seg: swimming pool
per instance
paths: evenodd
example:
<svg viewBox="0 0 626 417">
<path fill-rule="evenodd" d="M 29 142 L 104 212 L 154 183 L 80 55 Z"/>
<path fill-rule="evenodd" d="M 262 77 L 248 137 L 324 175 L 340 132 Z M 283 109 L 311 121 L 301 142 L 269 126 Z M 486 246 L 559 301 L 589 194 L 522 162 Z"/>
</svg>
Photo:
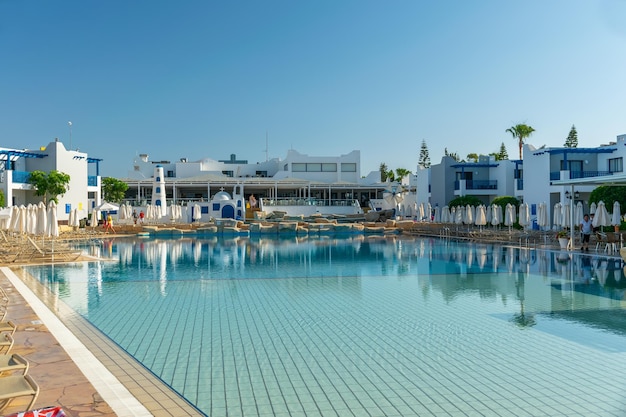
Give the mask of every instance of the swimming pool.
<svg viewBox="0 0 626 417">
<path fill-rule="evenodd" d="M 114 257 L 117 261 L 26 268 L 28 272 L 55 291 L 58 296 L 205 413 L 212 416 L 459 416 L 478 415 L 501 416 L 620 416 L 626 413 L 626 321 L 624 291 L 626 283 L 620 259 L 569 253 L 422 238 L 359 238 L 252 238 L 155 240 L 130 238 L 106 241 L 95 249 L 101 255 Z"/>
</svg>

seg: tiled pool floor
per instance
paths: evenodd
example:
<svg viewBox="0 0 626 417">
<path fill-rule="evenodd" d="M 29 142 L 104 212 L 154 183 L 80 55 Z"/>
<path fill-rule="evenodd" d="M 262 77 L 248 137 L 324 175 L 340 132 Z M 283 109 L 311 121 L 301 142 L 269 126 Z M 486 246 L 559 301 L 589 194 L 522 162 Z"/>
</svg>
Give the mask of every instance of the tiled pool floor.
<svg viewBox="0 0 626 417">
<path fill-rule="evenodd" d="M 346 248 L 309 246 L 300 253 L 289 247 L 284 257 L 265 245 L 256 254 L 256 265 L 249 265 L 244 244 L 237 251 L 209 246 L 210 253 L 224 262 L 224 266 L 205 260 L 205 248 L 194 253 L 198 260 L 193 265 L 169 264 L 172 253 L 186 254 L 185 242 L 177 242 L 178 248 L 159 244 L 151 249 L 146 242 L 146 263 L 127 260 L 112 267 L 123 270 L 127 280 L 117 279 L 123 274 L 98 269 L 98 275 L 78 266 L 60 272 L 52 282 L 60 283 L 59 293 L 139 360 L 210 415 L 253 416 L 622 416 L 626 408 L 623 394 L 626 381 L 625 333 L 618 326 L 594 326 L 594 320 L 622 316 L 624 301 L 599 294 L 608 287 L 579 281 L 578 265 L 586 265 L 578 256 L 569 256 L 566 269 L 553 254 L 532 252 L 537 269 L 524 271 L 515 262 L 529 253 L 481 247 L 472 253 L 473 265 L 454 260 L 466 254 L 466 247 L 450 245 L 417 255 L 425 243 L 404 241 L 395 246 L 361 243 L 358 254 Z M 594 279 L 607 282 L 618 275 L 601 276 L 603 260 L 594 260 Z M 133 322 L 118 326 L 119 312 L 132 305 Z M 510 255 L 511 267 L 495 269 L 501 255 Z M 305 269 L 290 268 L 290 261 L 303 263 Z M 49 271 L 38 270 L 39 277 L 51 277 Z M 235 277 L 237 267 L 248 274 Z M 265 270 L 269 276 L 252 275 Z M 39 298 L 55 298 L 41 293 Z"/>
</svg>

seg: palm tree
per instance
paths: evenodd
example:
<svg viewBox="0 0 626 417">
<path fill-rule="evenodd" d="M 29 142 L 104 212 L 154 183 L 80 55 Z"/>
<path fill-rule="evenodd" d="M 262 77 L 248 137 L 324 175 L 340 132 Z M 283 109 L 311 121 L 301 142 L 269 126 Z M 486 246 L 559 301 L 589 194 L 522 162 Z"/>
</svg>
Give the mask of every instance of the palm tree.
<svg viewBox="0 0 626 417">
<path fill-rule="evenodd" d="M 403 178 L 411 174 L 411 171 L 408 170 L 404 168 L 397 168 L 395 172 L 396 174 L 395 179 L 399 182 L 401 182 Z"/>
<path fill-rule="evenodd" d="M 534 128 L 525 124 L 518 124 L 506 130 L 506 132 L 510 133 L 514 138 L 518 140 L 519 153 L 520 161 L 522 158 L 522 148 L 525 142 L 525 139 L 529 137 L 535 130 Z"/>
</svg>

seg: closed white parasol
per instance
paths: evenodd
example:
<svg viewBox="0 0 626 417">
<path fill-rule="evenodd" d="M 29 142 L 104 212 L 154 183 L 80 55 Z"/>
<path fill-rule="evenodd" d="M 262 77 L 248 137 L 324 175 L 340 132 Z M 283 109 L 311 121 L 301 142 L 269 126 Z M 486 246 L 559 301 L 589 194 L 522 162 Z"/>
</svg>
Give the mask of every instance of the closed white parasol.
<svg viewBox="0 0 626 417">
<path fill-rule="evenodd" d="M 611 225 L 617 225 L 617 226 L 621 225 L 621 218 L 620 203 L 617 201 L 615 201 L 613 207 L 613 212 L 611 218 Z"/>
<path fill-rule="evenodd" d="M 47 226 L 47 210 L 45 205 L 42 200 L 37 207 L 37 218 L 36 235 L 45 235 Z"/>
<path fill-rule="evenodd" d="M 508 203 L 506 207 L 506 210 L 504 219 L 504 223 L 505 225 L 510 227 L 515 223 L 516 217 L 516 210 L 515 206 L 509 203 Z"/>
<path fill-rule="evenodd" d="M 59 236 L 59 231 L 57 219 L 57 207 L 55 201 L 51 200 L 48 207 L 48 221 L 47 226 L 46 235 L 50 237 L 55 237 Z"/>
<path fill-rule="evenodd" d="M 553 225 L 556 227 L 560 227 L 562 222 L 562 204 L 559 202 L 554 205 L 553 210 Z"/>
<path fill-rule="evenodd" d="M 462 224 L 465 216 L 464 209 L 462 206 L 458 206 L 457 208 L 456 206 L 455 217 L 455 221 L 453 221 L 457 224 Z"/>
<path fill-rule="evenodd" d="M 584 215 L 584 211 L 582 202 L 579 201 L 576 206 L 574 220 L 574 225 L 578 226 L 582 223 Z"/>
<path fill-rule="evenodd" d="M 610 223 L 610 218 L 607 210 L 603 201 L 600 201 L 597 206 L 593 221 L 592 223 L 593 227 L 608 226 Z"/>
<path fill-rule="evenodd" d="M 476 215 L 475 224 L 482 227 L 483 226 L 487 224 L 487 222 L 486 209 L 484 205 L 479 205 L 476 209 Z"/>
<path fill-rule="evenodd" d="M 192 217 L 193 221 L 199 221 L 201 218 L 201 209 L 198 203 L 193 205 L 193 210 Z"/>
<path fill-rule="evenodd" d="M 494 226 L 497 226 L 502 223 L 502 215 L 501 206 L 493 204 L 491 207 L 491 219 L 490 223 Z"/>
<path fill-rule="evenodd" d="M 474 211 L 474 207 L 468 204 L 465 208 L 465 216 L 464 223 L 469 225 L 474 223 L 475 215 Z"/>
<path fill-rule="evenodd" d="M 448 206 L 444 206 L 442 209 L 441 218 L 441 222 L 444 223 L 449 223 L 450 221 L 450 209 Z"/>
<path fill-rule="evenodd" d="M 519 224 L 524 228 L 526 228 L 530 223 L 530 217 L 529 206 L 527 203 L 523 203 L 520 205 L 519 212 Z"/>
</svg>

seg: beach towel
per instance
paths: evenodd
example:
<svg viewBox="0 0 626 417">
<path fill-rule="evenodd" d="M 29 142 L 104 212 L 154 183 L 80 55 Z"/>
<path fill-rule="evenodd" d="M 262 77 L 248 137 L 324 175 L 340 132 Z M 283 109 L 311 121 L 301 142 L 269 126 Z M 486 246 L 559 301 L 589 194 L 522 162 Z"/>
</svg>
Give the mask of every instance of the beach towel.
<svg viewBox="0 0 626 417">
<path fill-rule="evenodd" d="M 4 417 L 67 417 L 61 407 L 46 407 L 41 409 L 22 412 L 16 413 Z"/>
</svg>

